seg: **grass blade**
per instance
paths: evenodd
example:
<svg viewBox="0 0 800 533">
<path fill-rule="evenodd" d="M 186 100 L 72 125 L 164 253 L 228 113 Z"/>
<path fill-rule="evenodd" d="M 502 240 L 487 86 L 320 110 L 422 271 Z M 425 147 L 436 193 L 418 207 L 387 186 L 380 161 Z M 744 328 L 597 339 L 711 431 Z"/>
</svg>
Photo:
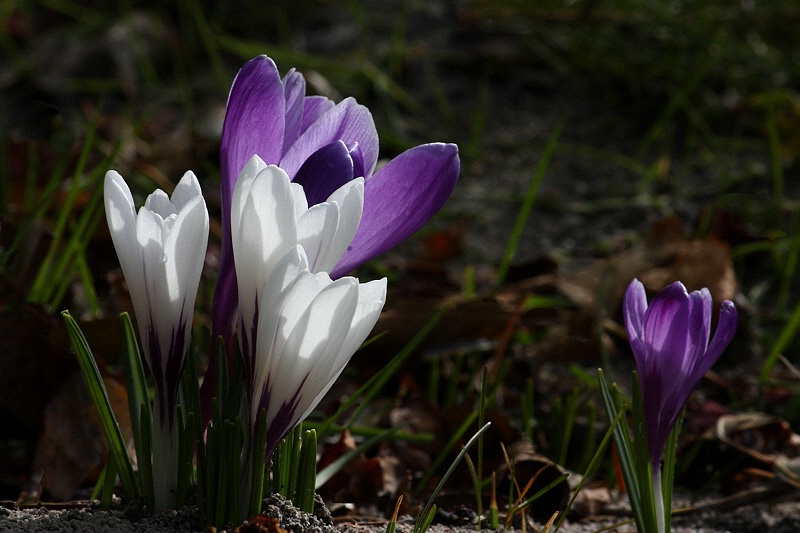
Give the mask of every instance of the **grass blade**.
<svg viewBox="0 0 800 533">
<path fill-rule="evenodd" d="M 502 285 L 514 256 L 523 232 L 526 223 L 532 209 L 535 198 L 549 164 L 551 158 L 556 148 L 558 140 L 564 125 L 563 120 L 554 129 L 547 141 L 521 207 L 497 272 L 497 285 Z"/>
<path fill-rule="evenodd" d="M 414 533 L 424 533 L 431 524 L 436 507 L 433 503 L 442 489 L 444 485 L 457 466 L 469 449 L 492 424 L 488 422 L 476 432 L 464 446 L 450 466 L 429 498 L 425 506 L 419 516 L 424 517 L 422 522 L 418 519 L 414 529 Z"/>
<path fill-rule="evenodd" d="M 98 414 L 101 425 L 109 446 L 109 454 L 113 455 L 123 489 L 127 497 L 137 497 L 139 492 L 132 467 L 120 429 L 112 410 L 106 389 L 90 348 L 79 327 L 68 311 L 63 311 L 62 315 L 71 341 Z"/>
</svg>

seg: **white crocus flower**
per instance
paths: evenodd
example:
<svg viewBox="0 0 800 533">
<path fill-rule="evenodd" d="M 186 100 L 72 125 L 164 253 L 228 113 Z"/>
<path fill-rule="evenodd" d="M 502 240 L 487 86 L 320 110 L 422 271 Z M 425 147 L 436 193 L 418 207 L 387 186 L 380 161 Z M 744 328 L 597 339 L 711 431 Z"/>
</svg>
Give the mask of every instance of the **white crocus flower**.
<svg viewBox="0 0 800 533">
<path fill-rule="evenodd" d="M 325 202 L 309 207 L 302 186 L 290 182 L 288 175 L 280 167 L 266 165 L 255 155 L 242 171 L 234 189 L 231 212 L 232 241 L 239 296 L 239 335 L 247 380 L 247 399 L 252 423 L 261 407 L 267 408 L 267 456 L 281 439 L 314 408 L 372 329 L 385 302 L 386 279 L 360 285 L 356 278 L 345 277 L 332 281 L 329 274 L 350 245 L 361 218 L 364 186 L 362 178 L 351 180 L 333 193 Z"/>
<path fill-rule="evenodd" d="M 234 189 L 231 211 L 232 243 L 239 295 L 239 337 L 247 375 L 252 377 L 255 371 L 259 301 L 269 275 L 284 255 L 299 244 L 304 248 L 310 272 L 328 272 L 333 268 L 347 249 L 358 227 L 363 207 L 364 182 L 362 178 L 350 181 L 334 192 L 325 202 L 309 207 L 302 186 L 290 182 L 288 175 L 276 165 L 267 166 L 258 156 L 253 156 L 241 173 Z M 248 381 L 248 399 L 252 399 L 252 381 Z"/>
<path fill-rule="evenodd" d="M 175 188 L 171 198 L 160 189 L 149 196 L 137 214 L 129 188 L 118 172 L 110 171 L 105 175 L 104 192 L 107 220 L 111 235 L 129 290 L 138 324 L 145 359 L 154 379 L 156 390 L 153 431 L 153 465 L 156 506 L 161 509 L 172 507 L 177 471 L 177 451 L 175 419 L 178 388 L 186 354 L 189 346 L 194 306 L 206 250 L 209 228 L 209 218 L 198 180 L 191 171 L 186 173 Z"/>
<path fill-rule="evenodd" d="M 254 396 L 251 401 L 251 415 L 253 419 L 261 408 L 267 409 L 267 457 L 292 428 L 313 410 L 331 386 L 375 325 L 386 299 L 386 278 L 362 284 L 353 276 L 332 280 L 327 272 L 311 273 L 303 246 L 298 245 L 284 255 L 269 275 L 262 294 L 258 316 L 255 372 L 253 378 Z"/>
</svg>

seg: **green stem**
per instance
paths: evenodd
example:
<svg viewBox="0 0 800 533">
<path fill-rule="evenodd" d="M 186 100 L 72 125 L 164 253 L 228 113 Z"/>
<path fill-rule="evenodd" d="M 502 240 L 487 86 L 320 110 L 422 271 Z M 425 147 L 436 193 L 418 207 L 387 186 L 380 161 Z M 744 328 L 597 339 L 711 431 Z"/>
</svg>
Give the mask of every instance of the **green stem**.
<svg viewBox="0 0 800 533">
<path fill-rule="evenodd" d="M 653 498 L 658 533 L 665 533 L 665 514 L 664 501 L 662 493 L 661 472 L 660 464 L 651 464 L 652 476 Z"/>
<path fill-rule="evenodd" d="M 159 405 L 160 400 L 157 394 L 154 410 L 156 414 L 153 427 L 153 447 L 152 451 L 153 459 L 153 475 L 155 510 L 160 511 L 174 508 L 176 501 L 178 464 L 178 456 L 177 429 L 174 423 L 171 428 L 167 420 L 161 420 L 158 414 L 160 410 Z"/>
</svg>

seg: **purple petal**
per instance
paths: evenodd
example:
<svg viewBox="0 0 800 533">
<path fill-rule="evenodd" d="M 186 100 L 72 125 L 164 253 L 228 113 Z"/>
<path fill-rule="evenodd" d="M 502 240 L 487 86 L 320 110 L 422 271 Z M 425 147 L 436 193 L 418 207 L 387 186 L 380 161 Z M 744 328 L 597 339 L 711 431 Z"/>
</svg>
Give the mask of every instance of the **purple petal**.
<svg viewBox="0 0 800 533">
<path fill-rule="evenodd" d="M 220 265 L 213 303 L 213 339 L 223 335 L 230 359 L 233 353 L 231 349 L 234 338 L 235 317 L 238 304 L 238 292 L 232 253 L 230 212 L 233 189 L 239 173 L 252 156 L 257 154 L 267 163 L 277 163 L 282 155 L 285 112 L 284 89 L 276 65 L 268 56 L 259 56 L 249 61 L 241 68 L 232 85 L 228 100 L 220 147 L 222 236 Z M 213 379 L 206 379 L 203 385 L 204 418 L 209 415 L 210 397 Z M 213 377 L 213 360 L 205 377 Z"/>
<path fill-rule="evenodd" d="M 371 258 L 394 247 L 423 226 L 443 205 L 451 193 L 458 179 L 460 164 L 457 146 L 453 144 L 431 143 L 407 150 L 391 161 L 365 182 L 364 209 L 360 225 L 350 246 L 331 274 L 335 278 L 345 274 Z"/>
<path fill-rule="evenodd" d="M 284 89 L 276 66 L 272 60 L 266 56 L 259 56 L 246 63 L 239 72 L 233 83 L 228 102 L 223 128 L 220 153 L 221 163 L 223 205 L 229 205 L 234 185 L 240 171 L 253 155 L 257 154 L 268 164 L 276 164 L 281 159 L 285 124 L 285 110 Z"/>
<path fill-rule="evenodd" d="M 695 367 L 702 361 L 708 345 L 710 330 L 712 310 L 712 296 L 706 287 L 698 291 L 693 291 L 689 296 L 689 327 L 686 357 L 681 371 L 687 376 L 693 375 Z M 696 384 L 692 383 L 692 387 Z"/>
<path fill-rule="evenodd" d="M 702 359 L 702 363 L 698 365 L 693 376 L 693 383 L 697 383 L 702 377 L 713 365 L 718 359 L 733 339 L 737 328 L 738 318 L 738 314 L 735 306 L 730 300 L 724 300 L 721 305 L 717 327 L 713 337 Z"/>
<path fill-rule="evenodd" d="M 302 120 L 304 115 L 305 87 L 305 78 L 293 68 L 286 75 L 283 80 L 285 103 L 285 129 L 282 150 L 284 154 L 299 137 L 301 133 Z"/>
<path fill-rule="evenodd" d="M 637 279 L 633 279 L 629 285 L 625 294 L 623 306 L 623 311 L 624 319 L 630 343 L 638 366 L 643 368 L 647 355 L 647 350 L 643 338 L 643 327 L 644 317 L 648 307 L 645 290 L 643 284 Z"/>
<path fill-rule="evenodd" d="M 303 186 L 309 206 L 315 205 L 323 202 L 337 189 L 354 178 L 354 163 L 346 146 L 342 141 L 336 141 L 320 149 L 309 157 L 296 173 L 293 181 Z"/>
<path fill-rule="evenodd" d="M 358 143 L 364 158 L 367 170 L 371 172 L 377 160 L 378 148 L 378 137 L 372 117 L 368 109 L 358 103 L 352 98 L 347 98 L 323 115 L 309 127 L 286 153 L 282 159 L 279 166 L 293 179 L 299 169 L 312 154 L 321 148 L 338 140 L 343 141 L 347 147 Z"/>
<path fill-rule="evenodd" d="M 689 316 L 689 296 L 684 286 L 679 282 L 675 282 L 662 290 L 654 297 L 647 310 L 644 321 L 644 341 L 653 352 L 651 356 L 659 359 L 667 357 L 671 361 L 663 361 L 660 365 L 674 364 L 680 366 L 686 351 L 686 344 L 688 340 Z"/>
<path fill-rule="evenodd" d="M 280 161 L 284 130 L 284 90 L 274 62 L 266 56 L 259 56 L 246 63 L 238 73 L 230 92 L 223 129 L 220 152 L 221 166 L 222 223 L 223 230 L 221 263 L 215 295 L 215 308 L 214 321 L 222 324 L 215 329 L 225 335 L 233 318 L 224 314 L 236 308 L 236 290 L 230 232 L 230 209 L 233 190 L 238 174 L 254 154 L 258 154 L 266 163 Z"/>
<path fill-rule="evenodd" d="M 365 177 L 366 179 L 365 173 L 364 160 L 363 155 L 357 143 L 348 149 L 353 162 L 353 173 L 354 177 Z"/>
<path fill-rule="evenodd" d="M 307 130 L 311 125 L 313 123 L 335 106 L 334 102 L 323 96 L 307 96 L 304 100 L 304 104 L 300 131 L 300 135 Z"/>
</svg>

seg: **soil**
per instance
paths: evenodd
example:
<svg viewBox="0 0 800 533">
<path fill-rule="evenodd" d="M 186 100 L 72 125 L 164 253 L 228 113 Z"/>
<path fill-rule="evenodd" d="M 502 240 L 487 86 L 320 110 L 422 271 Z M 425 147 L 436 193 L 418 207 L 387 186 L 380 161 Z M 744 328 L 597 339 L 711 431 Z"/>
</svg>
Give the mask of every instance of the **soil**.
<svg viewBox="0 0 800 533">
<path fill-rule="evenodd" d="M 131 532 L 176 533 L 201 531 L 205 533 L 213 532 L 214 528 L 198 529 L 196 507 L 189 506 L 177 511 L 148 514 L 139 500 L 125 505 L 117 500 L 111 510 L 102 512 L 96 502 L 76 502 L 72 504 L 59 504 L 59 509 L 42 507 L 19 509 L 7 502 L 11 507 L 0 507 L 0 531 L 19 532 Z M 798 494 L 789 494 L 771 502 L 752 503 L 728 508 L 728 500 L 707 500 L 696 504 L 697 510 L 674 516 L 672 532 L 677 533 L 793 533 L 800 531 L 800 503 L 793 501 L 779 501 L 789 497 L 796 498 Z M 386 533 L 386 519 L 381 517 L 350 516 L 343 520 L 333 519 L 319 501 L 315 515 L 297 510 L 291 503 L 276 495 L 265 499 L 265 511 L 257 518 L 236 528 L 230 526 L 222 531 L 280 533 L 284 530 L 296 533 Z M 637 531 L 632 523 L 625 523 L 630 517 L 622 499 L 620 503 L 609 505 L 603 513 L 582 521 L 565 521 L 559 531 L 566 533 L 589 533 L 608 531 L 624 533 Z M 454 524 L 451 514 L 439 514 L 428 531 L 432 533 L 475 533 L 474 514 L 467 512 L 461 524 Z M 411 532 L 414 526 L 414 518 L 406 516 L 398 519 L 396 531 L 404 533 Z M 525 530 L 541 532 L 545 526 L 541 523 L 529 522 Z M 521 524 L 517 523 L 511 530 L 521 531 Z"/>
</svg>

